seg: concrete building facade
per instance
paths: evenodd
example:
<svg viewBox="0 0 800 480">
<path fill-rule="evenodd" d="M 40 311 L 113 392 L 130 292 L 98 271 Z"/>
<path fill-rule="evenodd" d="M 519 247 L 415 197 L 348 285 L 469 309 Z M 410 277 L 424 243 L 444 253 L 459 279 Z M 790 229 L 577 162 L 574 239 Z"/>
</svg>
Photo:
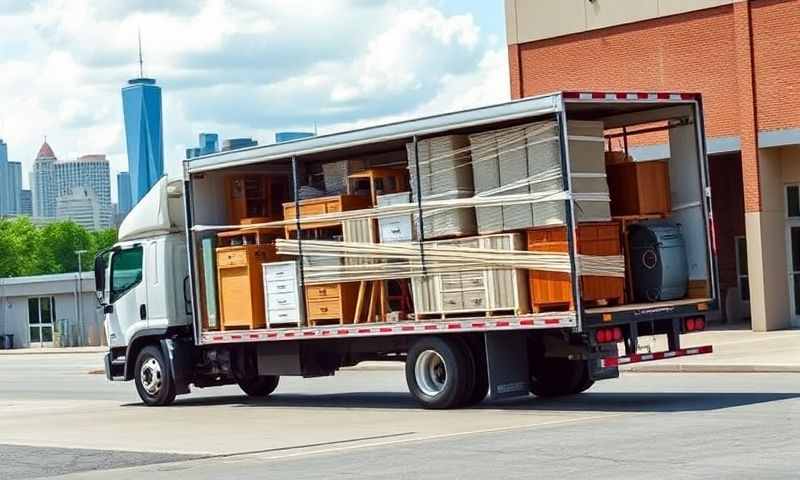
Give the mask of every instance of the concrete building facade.
<svg viewBox="0 0 800 480">
<path fill-rule="evenodd" d="M 104 227 L 101 218 L 101 206 L 95 193 L 90 189 L 78 187 L 73 187 L 68 193 L 58 197 L 56 204 L 56 214 L 58 218 L 72 220 L 77 224 L 88 230 L 98 230 Z"/>
<path fill-rule="evenodd" d="M 110 165 L 105 155 L 92 155 L 84 155 L 73 161 L 60 161 L 55 164 L 55 177 L 57 184 L 57 198 L 71 195 L 74 189 L 91 191 L 96 198 L 100 221 L 99 228 L 110 228 L 113 224 L 113 210 L 111 204 Z M 55 216 L 59 216 L 57 211 Z"/>
<path fill-rule="evenodd" d="M 104 345 L 106 341 L 103 326 L 103 315 L 94 295 L 94 278 L 91 271 L 82 274 L 80 283 L 77 273 L 73 273 L 0 279 L 0 335 L 14 335 L 14 348 L 65 346 Z"/>
<path fill-rule="evenodd" d="M 518 98 L 562 89 L 589 91 L 699 91 L 703 96 L 718 251 L 723 305 L 733 292 L 748 310 L 754 331 L 800 327 L 800 94 L 800 27 L 800 0 L 566 0 L 555 2 L 528 0 L 506 0 L 507 38 L 512 98 Z M 631 150 L 635 159 L 666 158 L 669 154 L 668 145 L 658 134 L 639 137 Z"/>
</svg>

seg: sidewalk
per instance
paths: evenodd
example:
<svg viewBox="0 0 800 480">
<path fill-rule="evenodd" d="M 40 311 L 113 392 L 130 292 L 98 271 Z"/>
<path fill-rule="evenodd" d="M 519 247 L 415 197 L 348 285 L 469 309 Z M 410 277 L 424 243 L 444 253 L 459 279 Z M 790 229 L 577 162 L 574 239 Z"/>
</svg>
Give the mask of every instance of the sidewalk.
<svg viewBox="0 0 800 480">
<path fill-rule="evenodd" d="M 88 353 L 104 353 L 108 351 L 108 347 L 104 346 L 91 346 L 87 347 L 55 347 L 33 348 L 22 348 L 6 350 L 0 350 L 0 356 L 5 355 L 21 355 L 44 354 L 65 354 Z"/>
<path fill-rule="evenodd" d="M 648 362 L 622 367 L 622 371 L 637 372 L 794 372 L 800 373 L 800 330 L 788 330 L 769 332 L 753 332 L 749 330 L 714 330 L 682 335 L 682 348 L 688 348 L 711 344 L 714 348 L 714 353 L 710 354 Z"/>
</svg>

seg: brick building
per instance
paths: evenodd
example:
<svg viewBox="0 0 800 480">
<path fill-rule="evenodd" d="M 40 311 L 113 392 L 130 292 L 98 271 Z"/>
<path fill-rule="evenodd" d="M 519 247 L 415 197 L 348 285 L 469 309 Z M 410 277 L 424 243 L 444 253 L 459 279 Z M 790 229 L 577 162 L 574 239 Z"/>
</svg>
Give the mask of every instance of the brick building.
<svg viewBox="0 0 800 480">
<path fill-rule="evenodd" d="M 800 327 L 800 79 L 800 0 L 562 0 L 553 3 L 534 0 L 506 0 L 507 36 L 512 98 L 517 98 L 558 90 L 683 91 L 700 92 L 703 96 L 720 271 L 721 303 L 731 318 L 739 311 L 749 312 L 754 330 Z M 669 154 L 666 142 L 656 134 L 637 138 L 630 151 L 636 160 L 666 158 Z"/>
</svg>

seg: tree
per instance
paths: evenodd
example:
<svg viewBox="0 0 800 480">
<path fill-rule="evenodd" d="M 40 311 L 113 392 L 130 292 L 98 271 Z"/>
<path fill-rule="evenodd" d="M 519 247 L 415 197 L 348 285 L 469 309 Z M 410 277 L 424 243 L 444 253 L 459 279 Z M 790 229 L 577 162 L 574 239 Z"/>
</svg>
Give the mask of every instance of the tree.
<svg viewBox="0 0 800 480">
<path fill-rule="evenodd" d="M 82 256 L 82 266 L 84 270 L 91 270 L 94 256 L 99 251 L 116 243 L 117 233 L 115 229 L 109 229 L 90 232 L 71 221 L 61 221 L 41 227 L 34 226 L 26 216 L 13 219 L 0 219 L 0 277 L 9 277 L 72 272 L 77 270 L 77 250 L 84 250 L 88 252 Z"/>
</svg>

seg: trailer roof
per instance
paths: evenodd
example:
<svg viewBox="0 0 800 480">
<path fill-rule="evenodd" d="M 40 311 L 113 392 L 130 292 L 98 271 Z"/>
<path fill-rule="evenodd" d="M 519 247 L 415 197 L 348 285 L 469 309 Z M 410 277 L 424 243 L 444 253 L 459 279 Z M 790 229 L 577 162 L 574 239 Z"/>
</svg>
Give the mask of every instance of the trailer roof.
<svg viewBox="0 0 800 480">
<path fill-rule="evenodd" d="M 510 121 L 560 112 L 564 101 L 577 102 L 587 101 L 596 102 L 653 103 L 695 101 L 699 95 L 682 93 L 649 93 L 635 92 L 631 93 L 577 92 L 557 92 L 549 94 L 521 99 L 494 105 L 424 117 L 354 130 L 323 135 L 286 142 L 216 153 L 184 161 L 184 167 L 187 174 L 278 160 L 285 160 L 295 156 L 300 157 L 339 149 L 356 147 L 390 141 L 405 140 L 415 135 L 424 136 L 465 128 Z"/>
</svg>

